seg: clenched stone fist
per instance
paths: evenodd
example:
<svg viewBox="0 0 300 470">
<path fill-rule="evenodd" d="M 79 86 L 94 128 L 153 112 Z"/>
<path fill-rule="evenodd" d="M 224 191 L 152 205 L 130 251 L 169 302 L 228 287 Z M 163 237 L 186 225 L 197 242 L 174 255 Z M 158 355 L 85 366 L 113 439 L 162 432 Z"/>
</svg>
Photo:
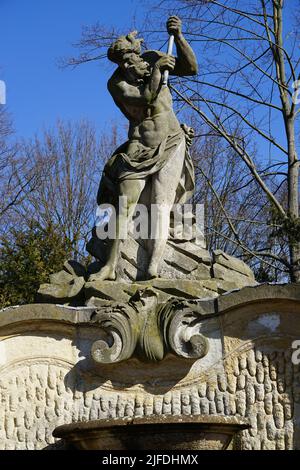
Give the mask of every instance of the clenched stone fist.
<svg viewBox="0 0 300 470">
<path fill-rule="evenodd" d="M 178 37 L 182 32 L 182 23 L 180 19 L 176 16 L 172 16 L 168 19 L 167 24 L 167 30 L 170 35 L 173 35 Z"/>
<path fill-rule="evenodd" d="M 166 55 L 165 55 L 158 60 L 157 65 L 161 71 L 166 71 L 164 70 L 172 71 L 174 70 L 176 62 L 174 57 Z"/>
</svg>

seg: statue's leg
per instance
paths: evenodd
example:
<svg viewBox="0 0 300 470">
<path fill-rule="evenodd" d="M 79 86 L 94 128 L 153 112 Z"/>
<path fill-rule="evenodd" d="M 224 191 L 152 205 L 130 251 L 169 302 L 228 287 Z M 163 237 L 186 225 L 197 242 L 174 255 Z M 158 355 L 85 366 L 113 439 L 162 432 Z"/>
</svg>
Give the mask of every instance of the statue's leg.
<svg viewBox="0 0 300 470">
<path fill-rule="evenodd" d="M 156 205 L 154 210 L 156 215 L 155 226 L 151 225 L 152 245 L 152 251 L 150 258 L 148 270 L 148 274 L 150 278 L 158 277 L 158 267 L 164 252 L 169 233 L 170 219 L 170 214 L 175 201 L 176 191 L 181 178 L 185 155 L 185 142 L 183 141 L 178 147 L 174 156 L 170 158 L 169 162 L 155 175 L 153 176 L 152 183 L 152 193 L 151 202 Z"/>
<path fill-rule="evenodd" d="M 119 187 L 119 195 L 124 198 L 120 207 L 116 208 L 117 217 L 116 218 L 116 237 L 113 241 L 109 257 L 105 266 L 96 274 L 91 277 L 90 280 L 116 280 L 116 269 L 120 251 L 120 245 L 122 241 L 122 237 L 134 214 L 135 209 L 145 185 L 145 180 L 124 180 Z"/>
</svg>

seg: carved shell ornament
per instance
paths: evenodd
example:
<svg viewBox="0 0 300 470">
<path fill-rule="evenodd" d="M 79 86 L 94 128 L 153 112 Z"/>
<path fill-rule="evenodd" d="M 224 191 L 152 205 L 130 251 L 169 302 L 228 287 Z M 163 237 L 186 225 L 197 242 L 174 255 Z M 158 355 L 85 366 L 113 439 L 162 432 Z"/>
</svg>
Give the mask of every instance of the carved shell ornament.
<svg viewBox="0 0 300 470">
<path fill-rule="evenodd" d="M 162 305 L 158 304 L 157 296 L 150 288 L 137 293 L 128 304 L 116 303 L 95 311 L 92 319 L 102 331 L 101 337 L 92 345 L 91 356 L 96 363 L 114 363 L 127 360 L 134 356 L 142 360 L 155 362 L 163 360 L 167 353 L 172 353 L 187 359 L 198 359 L 203 357 L 209 352 L 208 340 L 200 333 L 199 328 L 201 316 L 177 300 Z"/>
</svg>

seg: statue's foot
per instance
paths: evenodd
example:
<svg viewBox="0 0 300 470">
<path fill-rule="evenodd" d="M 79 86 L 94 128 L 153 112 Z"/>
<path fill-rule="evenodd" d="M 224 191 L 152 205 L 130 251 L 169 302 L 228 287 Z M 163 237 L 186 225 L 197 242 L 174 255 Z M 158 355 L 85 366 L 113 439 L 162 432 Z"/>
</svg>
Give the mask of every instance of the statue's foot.
<svg viewBox="0 0 300 470">
<path fill-rule="evenodd" d="M 116 273 L 115 268 L 111 267 L 110 265 L 106 265 L 97 273 L 91 276 L 90 275 L 89 282 L 98 281 L 110 280 L 115 281 L 116 279 Z"/>
</svg>

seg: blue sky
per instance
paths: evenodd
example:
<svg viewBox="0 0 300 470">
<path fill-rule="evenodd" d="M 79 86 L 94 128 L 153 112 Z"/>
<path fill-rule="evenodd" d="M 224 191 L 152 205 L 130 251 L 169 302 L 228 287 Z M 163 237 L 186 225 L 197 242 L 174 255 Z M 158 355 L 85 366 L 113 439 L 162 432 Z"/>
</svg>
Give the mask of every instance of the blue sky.
<svg viewBox="0 0 300 470">
<path fill-rule="evenodd" d="M 106 83 L 112 70 L 108 67 L 95 63 L 84 65 L 76 69 L 60 70 L 56 62 L 59 57 L 75 54 L 71 43 L 79 39 L 82 25 L 90 25 L 98 21 L 104 24 L 127 29 L 130 25 L 134 16 L 142 13 L 141 1 L 135 0 L 114 0 L 110 2 L 99 0 L 0 0 L 0 80 L 6 81 L 7 91 L 7 105 L 13 117 L 15 129 L 18 135 L 26 138 L 32 136 L 44 127 L 52 126 L 58 118 L 77 120 L 83 118 L 91 120 L 101 129 L 116 119 L 121 119 L 120 112 L 116 109 L 106 88 Z"/>
<path fill-rule="evenodd" d="M 82 25 L 92 25 L 97 21 L 104 25 L 117 27 L 126 32 L 132 28 L 134 19 L 142 18 L 145 6 L 149 7 L 152 3 L 147 0 L 113 0 L 109 2 L 101 0 L 0 0 L 0 80 L 6 81 L 7 91 L 7 104 L 14 120 L 14 126 L 18 136 L 28 138 L 46 127 L 53 126 L 58 118 L 77 120 L 85 118 L 96 124 L 99 130 L 109 128 L 112 122 L 126 122 L 107 91 L 106 84 L 113 68 L 107 61 L 95 62 L 83 65 L 75 69 L 59 69 L 56 62 L 60 57 L 74 55 L 75 51 L 72 44 L 80 38 Z M 289 0 L 288 18 L 293 12 L 292 6 L 298 5 L 298 0 Z M 281 135 L 281 122 L 277 131 L 277 136 Z M 200 42 L 199 57 L 203 56 Z M 162 36 L 162 45 L 166 38 Z M 287 24 L 289 30 L 289 18 Z"/>
</svg>

